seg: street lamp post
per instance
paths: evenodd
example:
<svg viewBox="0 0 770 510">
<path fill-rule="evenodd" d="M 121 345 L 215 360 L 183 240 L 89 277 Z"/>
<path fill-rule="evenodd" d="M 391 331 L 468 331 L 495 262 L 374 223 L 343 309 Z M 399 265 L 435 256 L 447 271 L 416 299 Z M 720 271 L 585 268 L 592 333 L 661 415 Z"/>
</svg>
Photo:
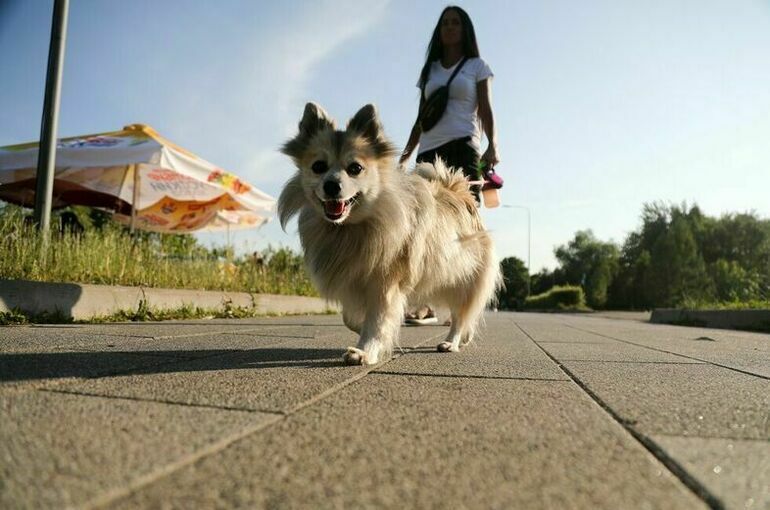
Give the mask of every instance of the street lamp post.
<svg viewBox="0 0 770 510">
<path fill-rule="evenodd" d="M 527 265 L 528 278 L 527 279 L 527 296 L 530 296 L 531 288 L 531 216 L 530 209 L 527 207 L 519 205 L 511 205 L 503 204 L 502 207 L 507 208 L 513 208 L 522 209 L 526 211 L 527 215 L 527 240 L 528 244 Z"/>
</svg>

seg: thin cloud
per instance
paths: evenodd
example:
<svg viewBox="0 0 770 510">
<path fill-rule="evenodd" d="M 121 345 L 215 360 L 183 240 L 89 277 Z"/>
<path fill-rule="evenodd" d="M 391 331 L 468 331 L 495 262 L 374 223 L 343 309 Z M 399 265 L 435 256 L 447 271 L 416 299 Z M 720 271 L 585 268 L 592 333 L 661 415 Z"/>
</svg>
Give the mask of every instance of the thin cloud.
<svg viewBox="0 0 770 510">
<path fill-rule="evenodd" d="M 286 23 L 268 33 L 258 33 L 250 40 L 241 42 L 238 56 L 229 60 L 237 62 L 235 67 L 220 69 L 205 81 L 196 83 L 178 96 L 177 105 L 171 113 L 175 128 L 195 139 L 195 126 L 207 125 L 217 130 L 219 140 L 207 139 L 205 143 L 217 153 L 231 154 L 230 169 L 259 185 L 276 185 L 284 182 L 288 174 L 283 171 L 275 172 L 276 164 L 290 169 L 289 163 L 276 152 L 280 143 L 294 131 L 304 103 L 312 97 L 312 79 L 314 70 L 344 44 L 363 34 L 383 18 L 389 2 L 334 1 L 308 4 L 299 9 L 286 8 Z M 190 109 L 189 104 L 204 104 L 200 110 Z M 202 103 L 206 97 L 217 100 Z"/>
</svg>

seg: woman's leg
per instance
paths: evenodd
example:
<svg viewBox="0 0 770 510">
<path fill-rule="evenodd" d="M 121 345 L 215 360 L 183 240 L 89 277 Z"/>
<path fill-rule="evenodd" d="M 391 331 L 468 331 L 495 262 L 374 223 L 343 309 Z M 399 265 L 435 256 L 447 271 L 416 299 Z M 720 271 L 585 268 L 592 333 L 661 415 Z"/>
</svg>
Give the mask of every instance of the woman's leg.
<svg viewBox="0 0 770 510">
<path fill-rule="evenodd" d="M 434 163 L 437 153 L 437 149 L 433 149 L 424 152 L 417 155 L 416 160 L 417 163 L 421 163 L 425 162 L 430 163 Z"/>
<path fill-rule="evenodd" d="M 455 140 L 436 149 L 437 154 L 442 157 L 448 166 L 452 167 L 456 170 L 461 170 L 469 181 L 475 181 L 480 180 L 478 165 L 480 160 L 478 152 L 468 144 L 470 138 L 464 138 Z M 480 202 L 480 186 L 474 185 L 470 188 L 478 204 Z"/>
<path fill-rule="evenodd" d="M 440 157 L 448 167 L 452 167 L 456 170 L 462 169 L 463 173 L 469 181 L 477 181 L 481 179 L 480 173 L 478 167 L 480 159 L 479 153 L 472 147 L 468 144 L 470 137 L 451 141 L 435 149 L 429 150 L 417 155 L 417 163 L 425 162 L 434 163 L 436 157 Z M 476 200 L 477 204 L 480 204 L 480 192 L 481 186 L 474 185 L 470 188 Z"/>
<path fill-rule="evenodd" d="M 409 325 L 424 325 L 437 323 L 437 319 L 434 310 L 428 305 L 423 305 L 418 307 L 414 310 L 405 314 L 405 318 L 404 322 Z M 426 151 L 417 155 L 416 160 L 417 163 L 421 163 L 426 162 L 431 164 L 435 162 L 435 159 L 438 153 L 438 149 L 431 149 L 433 150 Z"/>
</svg>

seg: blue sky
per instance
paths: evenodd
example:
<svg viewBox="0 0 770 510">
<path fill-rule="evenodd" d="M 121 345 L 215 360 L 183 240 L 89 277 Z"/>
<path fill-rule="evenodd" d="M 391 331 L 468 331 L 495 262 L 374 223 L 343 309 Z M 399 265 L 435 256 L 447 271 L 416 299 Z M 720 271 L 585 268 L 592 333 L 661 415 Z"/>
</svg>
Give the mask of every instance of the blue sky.
<svg viewBox="0 0 770 510">
<path fill-rule="evenodd" d="M 600 239 L 620 241 L 638 226 L 642 204 L 653 201 L 698 203 L 707 214 L 753 211 L 770 218 L 770 1 L 662 0 L 647 2 L 626 0 L 460 1 L 474 20 L 481 52 L 494 71 L 493 97 L 502 161 L 497 169 L 507 181 L 501 196 L 503 204 L 528 207 L 532 218 L 532 269 L 555 266 L 553 247 L 568 241 L 577 230 L 591 228 Z M 367 101 L 378 105 L 387 133 L 403 147 L 417 111 L 418 89 L 414 86 L 432 28 L 445 3 L 432 1 L 287 1 L 281 2 L 168 0 L 164 1 L 71 0 L 59 129 L 60 137 L 106 131 L 137 122 L 150 124 L 165 136 L 277 197 L 293 166 L 276 149 L 293 133 L 306 101 L 317 101 L 342 123 Z M 52 3 L 44 0 L 0 0 L 0 146 L 39 138 Z M 500 256 L 527 257 L 526 212 L 517 207 L 481 211 L 497 242 Z M 300 248 L 294 223 L 283 233 L 276 220 L 259 230 L 232 234 L 238 251 L 262 250 L 269 244 Z M 203 242 L 224 244 L 224 235 L 204 235 Z"/>
</svg>

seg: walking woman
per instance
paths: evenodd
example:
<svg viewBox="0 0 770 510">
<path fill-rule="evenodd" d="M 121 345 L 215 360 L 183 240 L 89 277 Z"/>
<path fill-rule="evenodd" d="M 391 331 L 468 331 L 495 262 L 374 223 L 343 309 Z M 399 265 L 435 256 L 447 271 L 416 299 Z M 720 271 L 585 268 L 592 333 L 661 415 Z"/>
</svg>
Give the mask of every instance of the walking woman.
<svg viewBox="0 0 770 510">
<path fill-rule="evenodd" d="M 490 167 L 494 167 L 499 161 L 493 111 L 491 105 L 491 81 L 493 74 L 489 66 L 480 56 L 473 25 L 466 11 L 456 6 L 448 6 L 442 11 L 428 46 L 427 56 L 417 83 L 421 91 L 418 115 L 399 163 L 405 163 L 419 144 L 417 162 L 432 162 L 440 156 L 448 166 L 461 169 L 468 179 L 474 181 L 479 179 L 478 167 L 480 158 Z M 424 106 L 433 93 L 448 84 L 448 99 L 443 113 L 435 124 L 426 129 Z M 434 312 L 426 305 L 404 318 L 407 324 L 420 325 L 438 322 Z M 488 139 L 486 150 L 481 154 L 481 128 Z M 473 186 L 472 190 L 478 202 L 479 196 L 479 186 Z"/>
<path fill-rule="evenodd" d="M 433 162 L 438 155 L 451 167 L 461 168 L 467 177 L 476 180 L 479 158 L 494 167 L 498 162 L 497 139 L 491 102 L 491 80 L 493 74 L 489 66 L 480 56 L 473 25 L 466 11 L 456 6 L 448 6 L 442 12 L 428 46 L 427 57 L 416 85 L 421 89 L 420 104 L 418 116 L 399 162 L 406 162 L 419 144 L 417 162 Z M 450 82 L 448 100 L 443 114 L 436 124 L 426 131 L 422 131 L 420 115 L 426 100 L 439 88 L 446 85 L 458 66 L 462 66 Z M 487 149 L 480 155 L 482 127 L 487 139 Z"/>
</svg>

